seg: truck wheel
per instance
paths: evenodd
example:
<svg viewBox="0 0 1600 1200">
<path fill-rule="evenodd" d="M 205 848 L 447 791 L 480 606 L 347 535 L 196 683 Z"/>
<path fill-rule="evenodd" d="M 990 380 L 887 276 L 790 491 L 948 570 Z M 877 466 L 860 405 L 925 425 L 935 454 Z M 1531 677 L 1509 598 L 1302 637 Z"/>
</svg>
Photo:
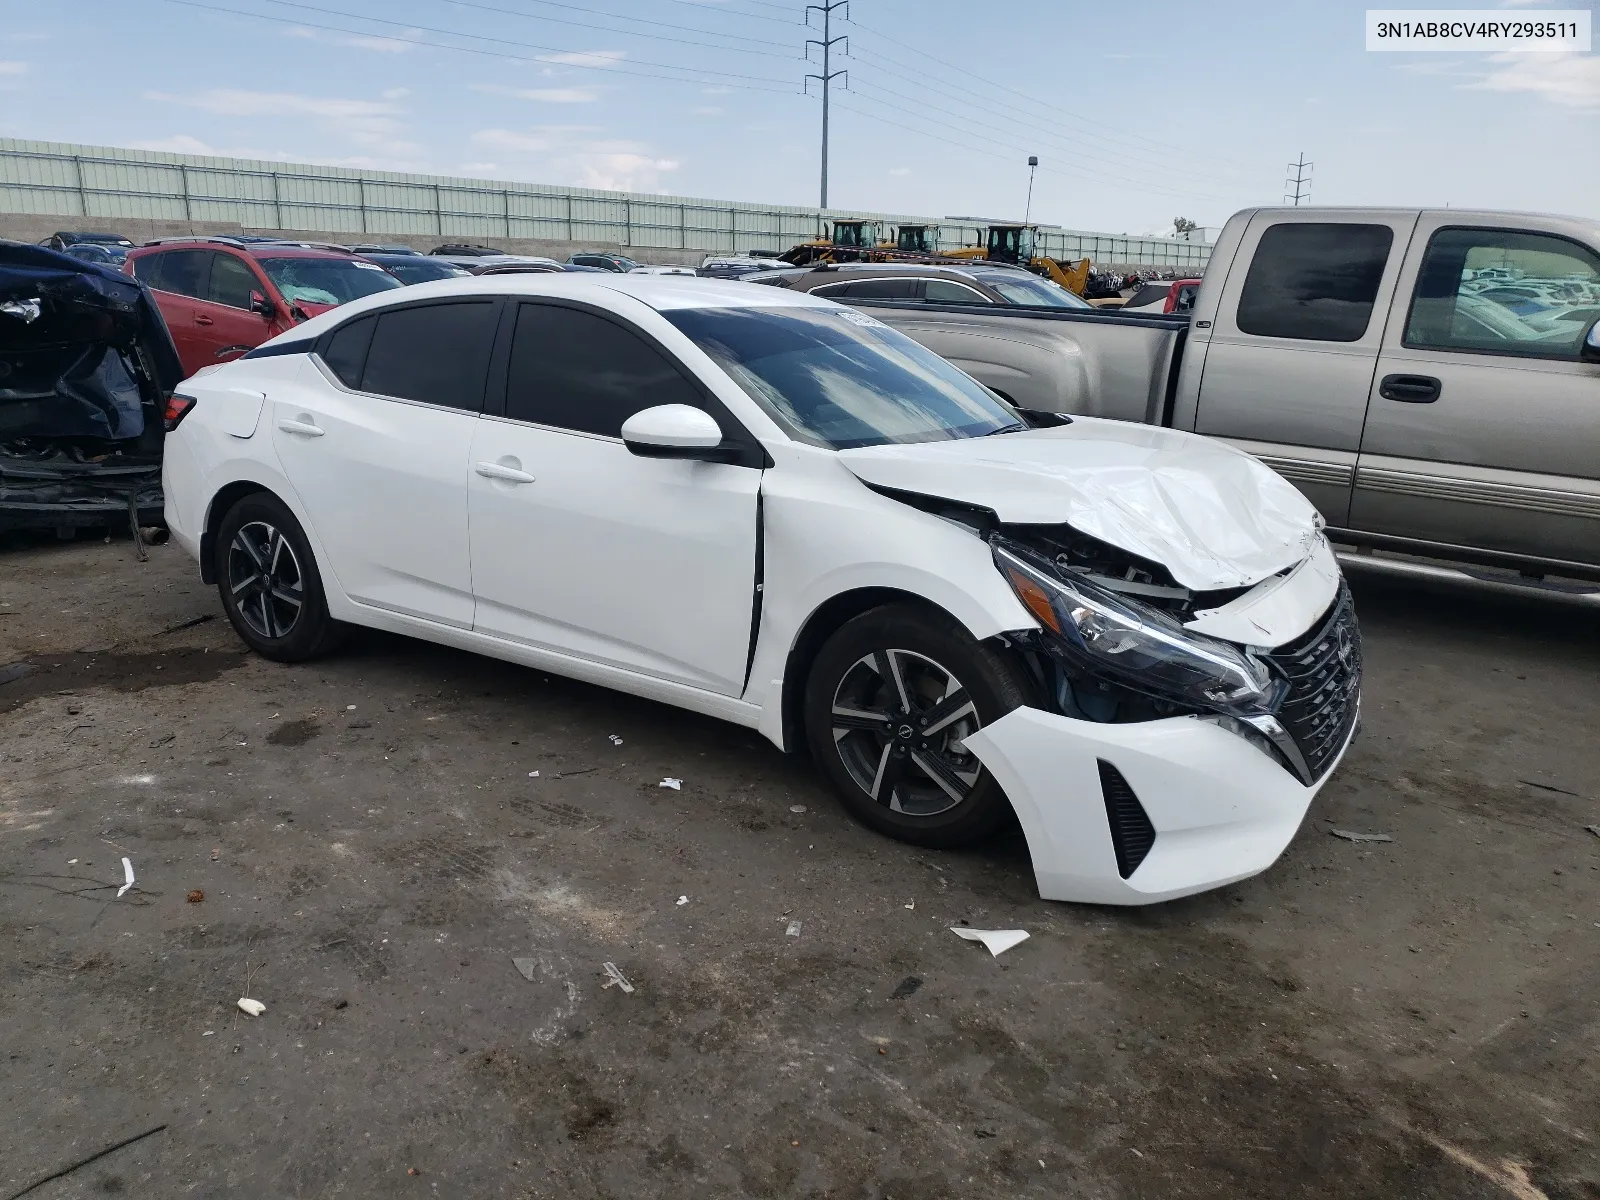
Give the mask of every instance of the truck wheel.
<svg viewBox="0 0 1600 1200">
<path fill-rule="evenodd" d="M 330 617 L 317 567 L 308 542 L 296 518 L 278 498 L 264 491 L 244 496 L 224 515 L 215 542 L 215 576 L 225 610 L 238 635 L 256 652 L 275 661 L 296 662 L 315 658 L 332 650 L 343 640 L 348 628 Z"/>
<path fill-rule="evenodd" d="M 804 700 L 805 727 L 812 756 L 854 815 L 866 825 L 897 839 L 936 849 L 972 845 L 993 834 L 1012 817 L 1010 805 L 998 783 L 963 744 L 963 739 L 1027 702 L 1027 684 L 1018 670 L 994 649 L 981 644 L 950 619 L 911 605 L 891 605 L 867 612 L 842 626 L 824 645 L 810 669 Z"/>
</svg>

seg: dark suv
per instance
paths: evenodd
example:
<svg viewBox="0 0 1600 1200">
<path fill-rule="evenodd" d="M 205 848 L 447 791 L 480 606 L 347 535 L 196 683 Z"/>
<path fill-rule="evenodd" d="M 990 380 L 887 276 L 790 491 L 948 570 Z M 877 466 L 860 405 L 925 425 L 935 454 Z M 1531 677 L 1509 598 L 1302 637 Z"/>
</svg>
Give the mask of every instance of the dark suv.
<svg viewBox="0 0 1600 1200">
<path fill-rule="evenodd" d="M 883 263 L 879 264 L 851 264 L 745 275 L 747 281 L 767 283 L 837 300 L 892 300 L 915 304 L 999 304 L 1081 309 L 1091 307 L 1086 301 L 1054 283 L 1019 268 L 984 263 L 958 266 Z"/>
<path fill-rule="evenodd" d="M 615 253 L 586 252 L 573 255 L 567 260 L 569 264 L 620 273 L 626 273 L 641 265 L 627 256 Z"/>
<path fill-rule="evenodd" d="M 214 238 L 170 241 L 150 244 L 130 252 L 123 269 L 149 286 L 174 340 L 186 377 L 205 366 L 231 360 L 302 321 L 361 296 L 401 286 L 400 281 L 377 264 L 345 251 L 292 243 Z"/>
</svg>

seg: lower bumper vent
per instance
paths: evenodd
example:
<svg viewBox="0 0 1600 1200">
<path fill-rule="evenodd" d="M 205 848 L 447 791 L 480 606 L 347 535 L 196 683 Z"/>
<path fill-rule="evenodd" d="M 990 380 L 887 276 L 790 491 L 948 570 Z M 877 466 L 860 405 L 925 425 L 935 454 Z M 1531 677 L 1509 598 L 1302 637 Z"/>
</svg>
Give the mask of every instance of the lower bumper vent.
<svg viewBox="0 0 1600 1200">
<path fill-rule="evenodd" d="M 1154 827 L 1130 785 L 1115 766 L 1103 760 L 1098 760 L 1098 769 L 1119 875 L 1125 880 L 1137 869 L 1152 848 L 1156 835 Z"/>
</svg>

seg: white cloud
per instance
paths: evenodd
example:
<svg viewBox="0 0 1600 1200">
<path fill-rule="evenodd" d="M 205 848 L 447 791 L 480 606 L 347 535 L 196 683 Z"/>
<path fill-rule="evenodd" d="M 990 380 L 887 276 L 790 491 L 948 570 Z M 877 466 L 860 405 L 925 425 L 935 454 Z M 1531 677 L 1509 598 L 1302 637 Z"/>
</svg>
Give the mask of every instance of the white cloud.
<svg viewBox="0 0 1600 1200">
<path fill-rule="evenodd" d="M 706 105 L 695 107 L 691 111 L 694 115 L 705 116 L 714 116 L 723 114 L 726 110 L 719 106 Z"/>
<path fill-rule="evenodd" d="M 132 140 L 128 144 L 131 148 L 140 150 L 209 156 L 225 155 L 222 151 L 196 137 L 186 134 L 176 134 L 165 138 L 141 140 Z M 267 157 L 259 154 L 238 155 L 238 157 Z"/>
<path fill-rule="evenodd" d="M 405 127 L 399 118 L 404 112 L 395 101 L 318 97 L 296 93 L 251 91 L 240 89 L 214 89 L 186 95 L 157 92 L 145 92 L 144 99 L 185 106 L 223 117 L 240 118 L 264 118 L 274 123 L 295 118 L 310 120 L 328 134 L 386 154 L 390 159 L 418 154 L 422 147 L 404 138 Z"/>
<path fill-rule="evenodd" d="M 404 99 L 410 95 L 410 89 L 403 87 L 387 88 L 380 92 L 380 96 L 383 100 L 390 101 L 396 101 Z"/>
<path fill-rule="evenodd" d="M 593 88 L 583 88 L 561 87 L 524 89 L 492 84 L 470 84 L 470 90 L 539 102 L 572 104 L 593 102 L 599 99 L 599 92 Z"/>
<path fill-rule="evenodd" d="M 404 29 L 404 38 L 397 36 L 338 34 L 302 26 L 292 26 L 285 30 L 285 36 L 332 45 L 354 48 L 380 53 L 403 54 L 417 48 L 424 41 L 422 29 Z"/>
<path fill-rule="evenodd" d="M 647 146 L 633 141 L 593 136 L 600 131 L 589 125 L 543 125 L 524 130 L 484 129 L 470 136 L 471 145 L 494 154 L 504 169 L 545 182 L 553 182 L 607 190 L 630 191 L 659 191 L 661 176 L 679 169 L 678 161 L 653 154 Z"/>
<path fill-rule="evenodd" d="M 14 60 L 0 60 L 0 91 L 7 91 L 20 89 L 23 85 L 22 81 L 24 76 L 28 74 L 30 67 L 28 63 Z"/>
<path fill-rule="evenodd" d="M 602 68 L 613 67 L 627 57 L 626 52 L 618 50 L 599 50 L 584 52 L 567 52 L 536 56 L 538 61 L 565 66 Z"/>
<path fill-rule="evenodd" d="M 891 176 L 900 177 L 908 176 L 912 173 L 909 167 L 896 167 L 889 169 L 887 173 Z"/>
<path fill-rule="evenodd" d="M 1494 65 L 1478 82 L 1464 86 L 1472 90 L 1485 90 L 1506 93 L 1531 92 L 1558 106 L 1587 110 L 1600 108 L 1600 56 L 1589 54 L 1506 53 L 1493 55 L 1490 60 Z"/>
<path fill-rule="evenodd" d="M 701 94 L 709 96 L 726 95 L 732 93 L 733 89 L 727 86 L 708 86 L 701 89 Z"/>
</svg>

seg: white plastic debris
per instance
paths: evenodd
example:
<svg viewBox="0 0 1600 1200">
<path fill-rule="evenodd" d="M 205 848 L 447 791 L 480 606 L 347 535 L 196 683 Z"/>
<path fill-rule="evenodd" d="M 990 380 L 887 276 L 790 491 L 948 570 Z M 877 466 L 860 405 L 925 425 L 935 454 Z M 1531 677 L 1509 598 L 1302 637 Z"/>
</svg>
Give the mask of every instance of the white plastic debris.
<svg viewBox="0 0 1600 1200">
<path fill-rule="evenodd" d="M 1388 843 L 1394 840 L 1391 835 L 1384 833 L 1366 833 L 1344 830 L 1335 828 L 1328 831 L 1334 836 L 1355 843 Z"/>
<path fill-rule="evenodd" d="M 689 902 L 689 898 L 685 895 L 680 895 L 676 902 L 679 907 L 685 905 Z"/>
<path fill-rule="evenodd" d="M 27 300 L 11 300 L 0 302 L 0 312 L 18 319 L 28 325 L 42 316 L 42 305 L 40 299 L 29 299 Z"/>
<path fill-rule="evenodd" d="M 907 910 L 915 910 L 915 902 L 911 902 L 902 906 Z"/>
<path fill-rule="evenodd" d="M 202 1035 L 203 1037 L 214 1036 L 216 1031 L 212 1030 L 205 1030 Z"/>
<path fill-rule="evenodd" d="M 996 957 L 1007 950 L 1019 944 L 1030 936 L 1027 931 L 1018 929 L 1004 930 L 983 930 L 964 927 L 951 927 L 951 931 L 963 939 L 982 943 Z"/>
<path fill-rule="evenodd" d="M 80 861 L 76 858 L 68 859 L 68 865 L 76 865 Z"/>
<path fill-rule="evenodd" d="M 618 987 L 626 994 L 631 994 L 636 990 L 616 965 L 612 962 L 606 962 L 602 964 L 607 980 L 602 986 L 603 989 L 608 989 L 614 986 Z"/>
<path fill-rule="evenodd" d="M 681 780 L 673 777 L 667 777 L 662 779 L 658 785 L 659 787 L 668 788 L 674 790 L 681 790 Z"/>
<path fill-rule="evenodd" d="M 350 704 L 346 706 L 346 711 L 355 711 L 357 707 L 355 704 Z"/>
<path fill-rule="evenodd" d="M 540 776 L 540 772 L 538 770 L 528 772 L 528 778 L 537 778 Z"/>
<path fill-rule="evenodd" d="M 266 1010 L 265 1005 L 257 1000 L 241 997 L 237 1002 L 237 1007 L 248 1015 L 254 1017 L 261 1017 Z"/>
<path fill-rule="evenodd" d="M 801 920 L 793 920 L 788 923 L 785 936 L 790 937 L 797 937 L 801 934 L 802 924 Z"/>
<path fill-rule="evenodd" d="M 623 744 L 623 739 L 617 734 L 613 733 L 608 736 L 613 745 L 619 746 Z"/>
<path fill-rule="evenodd" d="M 789 812 L 797 814 L 804 814 L 807 810 L 805 805 L 790 805 Z"/>
<path fill-rule="evenodd" d="M 121 897 L 135 884 L 135 876 L 129 857 L 123 857 L 122 862 L 126 882 L 117 890 L 117 898 Z"/>
</svg>

